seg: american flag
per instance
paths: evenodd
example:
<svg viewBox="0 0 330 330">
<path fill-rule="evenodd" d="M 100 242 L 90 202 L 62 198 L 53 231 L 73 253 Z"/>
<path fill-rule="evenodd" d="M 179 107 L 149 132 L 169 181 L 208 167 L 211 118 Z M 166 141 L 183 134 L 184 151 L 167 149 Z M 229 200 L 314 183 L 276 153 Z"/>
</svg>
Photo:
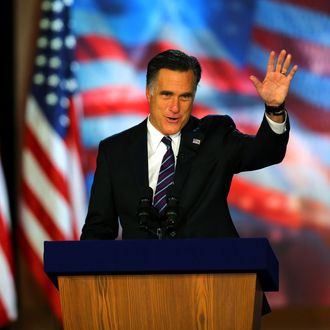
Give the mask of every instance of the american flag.
<svg viewBox="0 0 330 330">
<path fill-rule="evenodd" d="M 230 114 L 241 130 L 247 133 L 255 133 L 263 115 L 263 107 L 249 79 L 250 74 L 263 78 L 269 51 L 285 48 L 292 53 L 299 70 L 292 84 L 287 104 L 292 129 L 286 157 L 283 163 L 258 171 L 241 174 L 235 177 L 229 197 L 232 216 L 242 236 L 265 236 L 269 238 L 279 259 L 281 272 L 280 292 L 270 296 L 271 305 L 296 304 L 308 303 L 330 305 L 330 289 L 328 282 L 330 275 L 330 82 L 330 3 L 325 0 L 207 0 L 161 0 L 152 2 L 137 0 L 74 0 L 42 1 L 42 12 L 33 79 L 26 110 L 23 157 L 22 202 L 20 228 L 20 243 L 32 272 L 43 289 L 58 316 L 60 312 L 57 291 L 44 275 L 42 264 L 43 240 L 77 239 L 85 216 L 84 184 L 80 164 L 81 157 L 88 192 L 95 168 L 95 158 L 99 141 L 105 137 L 118 132 L 143 120 L 149 111 L 145 98 L 145 77 L 147 61 L 155 54 L 169 48 L 177 48 L 198 57 L 203 67 L 202 80 L 198 89 L 194 112 L 196 116 L 211 114 Z M 82 151 L 79 146 L 79 133 L 82 138 Z"/>
<path fill-rule="evenodd" d="M 0 159 L 0 270 L 0 327 L 8 325 L 10 322 L 15 320 L 17 316 L 16 295 L 14 276 L 14 264 L 13 260 L 11 234 L 12 233 L 11 226 L 11 220 L 5 179 L 1 161 Z"/>
<path fill-rule="evenodd" d="M 86 202 L 85 184 L 82 169 L 80 153 L 79 120 L 74 93 L 76 89 L 76 81 L 74 75 L 75 63 L 74 59 L 75 39 L 71 31 L 71 0 L 64 0 L 48 1 L 41 1 L 41 17 L 39 25 L 39 32 L 31 86 L 27 101 L 25 116 L 22 158 L 22 198 L 19 228 L 19 238 L 22 251 L 33 275 L 44 291 L 56 315 L 60 318 L 61 316 L 58 292 L 43 271 L 43 242 L 51 240 L 70 240 L 79 238 L 82 225 L 85 216 Z"/>
<path fill-rule="evenodd" d="M 81 128 L 84 150 L 84 168 L 88 190 L 95 170 L 95 157 L 99 141 L 105 137 L 118 132 L 143 120 L 148 112 L 145 96 L 145 73 L 148 60 L 158 52 L 170 48 L 177 48 L 198 57 L 203 69 L 202 80 L 198 89 L 194 112 L 197 117 L 207 114 L 230 114 L 240 129 L 247 133 L 255 133 L 263 115 L 263 106 L 248 78 L 252 73 L 262 79 L 270 50 L 280 51 L 283 47 L 293 54 L 294 62 L 299 65 L 299 70 L 292 84 L 287 103 L 292 128 L 287 155 L 283 163 L 258 171 L 240 174 L 234 178 L 229 198 L 232 215 L 242 236 L 265 236 L 270 239 L 281 264 L 281 291 L 269 297 L 272 305 L 313 303 L 330 305 L 330 289 L 328 282 L 330 274 L 330 123 L 330 3 L 325 0 L 207 0 L 162 0 L 150 2 L 137 0 L 118 1 L 102 0 L 76 0 L 73 10 L 74 32 L 77 36 L 76 59 L 79 64 L 77 75 L 83 117 Z"/>
</svg>

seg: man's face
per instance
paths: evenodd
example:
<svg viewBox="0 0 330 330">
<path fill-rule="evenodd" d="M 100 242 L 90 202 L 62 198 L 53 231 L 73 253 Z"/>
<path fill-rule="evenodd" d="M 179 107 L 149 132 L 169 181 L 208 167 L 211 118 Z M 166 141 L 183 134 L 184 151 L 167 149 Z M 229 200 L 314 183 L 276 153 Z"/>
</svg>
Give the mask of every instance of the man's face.
<svg viewBox="0 0 330 330">
<path fill-rule="evenodd" d="M 147 87 L 146 94 L 150 110 L 150 121 L 156 129 L 165 135 L 170 135 L 175 134 L 181 130 L 187 123 L 191 114 L 195 94 L 194 79 L 194 75 L 192 70 L 183 72 L 166 69 L 161 69 L 151 86 Z"/>
</svg>

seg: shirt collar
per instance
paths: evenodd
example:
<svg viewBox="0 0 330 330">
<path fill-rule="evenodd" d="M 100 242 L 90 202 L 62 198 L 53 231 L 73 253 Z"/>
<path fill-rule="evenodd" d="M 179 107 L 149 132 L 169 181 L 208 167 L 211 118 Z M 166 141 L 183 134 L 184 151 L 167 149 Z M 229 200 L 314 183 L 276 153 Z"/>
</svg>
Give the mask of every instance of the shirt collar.
<svg viewBox="0 0 330 330">
<path fill-rule="evenodd" d="M 148 117 L 147 124 L 148 140 L 148 144 L 153 154 L 156 151 L 164 135 L 164 134 L 159 131 L 154 127 L 150 121 L 150 114 Z M 181 132 L 177 132 L 176 134 L 170 135 L 170 136 L 172 140 L 172 146 L 175 145 L 175 146 L 179 144 L 180 140 Z"/>
</svg>

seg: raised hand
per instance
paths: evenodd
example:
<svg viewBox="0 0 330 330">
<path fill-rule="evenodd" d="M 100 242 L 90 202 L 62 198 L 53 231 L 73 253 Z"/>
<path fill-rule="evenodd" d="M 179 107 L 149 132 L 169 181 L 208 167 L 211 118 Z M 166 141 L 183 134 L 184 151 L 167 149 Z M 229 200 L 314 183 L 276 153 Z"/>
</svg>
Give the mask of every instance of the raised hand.
<svg viewBox="0 0 330 330">
<path fill-rule="evenodd" d="M 253 83 L 258 93 L 264 102 L 265 103 L 270 106 L 278 106 L 282 104 L 285 100 L 289 90 L 290 84 L 298 68 L 297 64 L 293 66 L 290 71 L 288 71 L 292 58 L 291 54 L 287 54 L 286 50 L 283 49 L 280 53 L 276 62 L 276 55 L 274 51 L 271 51 L 269 57 L 267 67 L 266 76 L 262 82 L 256 77 L 252 75 L 250 79 Z"/>
</svg>

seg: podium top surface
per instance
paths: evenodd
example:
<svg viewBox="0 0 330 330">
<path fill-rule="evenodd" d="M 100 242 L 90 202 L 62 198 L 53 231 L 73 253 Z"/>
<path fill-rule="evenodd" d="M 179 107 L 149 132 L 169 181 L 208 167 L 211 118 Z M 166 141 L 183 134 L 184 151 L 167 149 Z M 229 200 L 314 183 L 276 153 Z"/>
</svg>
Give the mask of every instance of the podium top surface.
<svg viewBox="0 0 330 330">
<path fill-rule="evenodd" d="M 278 262 L 269 243 L 266 238 L 223 238 L 219 239 L 185 239 L 163 240 L 97 240 L 75 241 L 44 241 L 44 270 L 57 287 L 57 276 L 64 275 L 94 275 L 117 274 L 141 274 L 218 273 L 257 273 L 263 290 L 268 291 L 278 291 Z"/>
</svg>

